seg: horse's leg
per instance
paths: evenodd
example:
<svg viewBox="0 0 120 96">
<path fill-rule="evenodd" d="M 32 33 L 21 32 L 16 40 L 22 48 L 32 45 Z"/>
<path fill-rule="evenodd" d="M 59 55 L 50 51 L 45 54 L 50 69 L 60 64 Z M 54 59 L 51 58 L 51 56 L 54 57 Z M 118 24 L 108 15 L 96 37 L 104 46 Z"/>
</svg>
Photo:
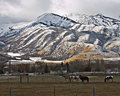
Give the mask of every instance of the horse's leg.
<svg viewBox="0 0 120 96">
<path fill-rule="evenodd" d="M 67 79 L 67 78 L 64 78 L 66 83 Z"/>
<path fill-rule="evenodd" d="M 71 78 L 69 78 L 70 83 L 71 82 Z"/>
<path fill-rule="evenodd" d="M 76 76 L 75 81 L 78 81 L 78 78 Z"/>
<path fill-rule="evenodd" d="M 82 81 L 83 82 L 84 82 L 83 78 Z"/>
<path fill-rule="evenodd" d="M 77 78 L 77 81 L 79 81 L 79 78 Z"/>
<path fill-rule="evenodd" d="M 84 80 L 83 78 L 83 82 L 84 84 Z"/>
<path fill-rule="evenodd" d="M 65 80 L 66 82 L 66 77 Z"/>
<path fill-rule="evenodd" d="M 69 81 L 68 80 L 67 76 L 64 76 L 65 82 Z"/>
<path fill-rule="evenodd" d="M 88 84 L 89 83 L 89 79 L 87 79 Z"/>
<path fill-rule="evenodd" d="M 105 77 L 104 82 L 106 82 L 106 78 Z"/>
</svg>

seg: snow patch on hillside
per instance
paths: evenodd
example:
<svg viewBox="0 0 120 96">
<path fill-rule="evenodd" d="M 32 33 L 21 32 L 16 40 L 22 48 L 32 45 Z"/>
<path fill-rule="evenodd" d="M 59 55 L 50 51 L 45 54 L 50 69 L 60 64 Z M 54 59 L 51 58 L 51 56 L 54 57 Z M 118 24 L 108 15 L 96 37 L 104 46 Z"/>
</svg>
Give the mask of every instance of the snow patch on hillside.
<svg viewBox="0 0 120 96">
<path fill-rule="evenodd" d="M 23 53 L 17 53 L 9 52 L 6 54 L 12 57 L 16 57 L 24 55 Z"/>
<path fill-rule="evenodd" d="M 49 26 L 54 26 L 59 27 L 68 28 L 72 25 L 70 24 L 77 23 L 75 21 L 71 20 L 66 17 L 60 16 L 56 14 L 50 13 L 45 13 L 47 14 L 43 14 L 43 15 L 38 17 L 36 23 L 41 23 L 45 24 Z"/>
</svg>

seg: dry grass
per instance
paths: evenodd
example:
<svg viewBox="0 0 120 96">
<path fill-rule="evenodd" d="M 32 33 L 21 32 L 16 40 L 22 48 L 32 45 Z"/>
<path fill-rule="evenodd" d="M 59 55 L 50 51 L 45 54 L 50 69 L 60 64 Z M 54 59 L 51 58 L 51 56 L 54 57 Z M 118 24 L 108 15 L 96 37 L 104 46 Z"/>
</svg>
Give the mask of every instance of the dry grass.
<svg viewBox="0 0 120 96">
<path fill-rule="evenodd" d="M 13 96 L 54 96 L 54 86 L 55 88 L 55 96 L 77 96 L 75 95 L 80 96 L 92 96 L 92 87 L 95 86 L 96 86 L 96 96 L 120 96 L 120 91 L 119 93 L 120 87 L 120 83 L 106 83 L 108 84 L 102 83 L 94 83 L 96 84 L 91 83 L 87 84 L 77 83 L 61 83 L 63 84 L 57 83 L 39 83 L 23 84 L 9 84 L 5 83 L 7 84 L 0 84 L 0 96 L 9 96 L 9 89 L 12 85 L 13 89 Z"/>
<path fill-rule="evenodd" d="M 92 53 L 80 53 L 76 55 L 75 55 L 72 57 L 65 60 L 65 62 L 72 62 L 78 60 L 78 61 L 87 60 L 99 60 L 97 59 L 102 60 L 104 58 L 100 56 L 96 56 L 96 54 L 91 52 Z M 87 56 L 88 54 L 90 55 L 94 55 L 92 56 Z"/>
<path fill-rule="evenodd" d="M 75 55 L 72 57 L 65 60 L 65 62 L 71 62 L 76 60 L 80 61 L 78 60 L 89 60 L 90 58 L 90 60 L 103 59 L 103 57 L 96 52 L 94 51 L 95 52 L 89 51 L 93 48 L 89 46 L 88 46 L 84 48 L 79 54 Z"/>
<path fill-rule="evenodd" d="M 64 61 L 67 62 L 71 62 L 77 60 L 83 60 L 87 59 L 84 55 L 91 50 L 91 47 L 88 46 L 86 47 L 78 54 L 73 56 L 74 57 L 69 58 L 66 60 Z"/>
<path fill-rule="evenodd" d="M 45 49 L 43 49 L 38 52 L 39 55 L 43 55 L 45 53 Z"/>
<path fill-rule="evenodd" d="M 105 83 L 103 82 L 104 78 L 104 76 L 91 77 L 90 79 L 90 83 L 81 83 L 81 81 L 75 81 L 71 83 L 67 81 L 65 81 L 62 77 L 51 75 L 45 75 L 41 76 L 34 76 L 30 77 L 30 83 L 28 84 L 24 82 L 26 82 L 26 78 L 23 79 L 24 83 L 22 84 L 20 84 L 17 77 L 14 79 L 9 80 L 9 82 L 6 81 L 6 82 L 1 81 L 0 86 L 0 96 L 9 96 L 9 88 L 12 87 L 13 87 L 13 96 L 54 96 L 54 86 L 55 88 L 55 96 L 92 96 L 92 87 L 95 86 L 96 88 L 96 96 L 120 96 L 120 81 L 119 76 L 115 76 L 115 79 L 113 83 Z"/>
<path fill-rule="evenodd" d="M 70 48 L 72 49 L 67 50 L 66 54 L 67 52 L 67 54 L 72 53 L 74 53 L 76 49 L 74 48 Z"/>
<path fill-rule="evenodd" d="M 81 53 L 85 53 L 90 51 L 92 48 L 93 47 L 88 46 L 84 48 L 81 52 Z"/>
</svg>

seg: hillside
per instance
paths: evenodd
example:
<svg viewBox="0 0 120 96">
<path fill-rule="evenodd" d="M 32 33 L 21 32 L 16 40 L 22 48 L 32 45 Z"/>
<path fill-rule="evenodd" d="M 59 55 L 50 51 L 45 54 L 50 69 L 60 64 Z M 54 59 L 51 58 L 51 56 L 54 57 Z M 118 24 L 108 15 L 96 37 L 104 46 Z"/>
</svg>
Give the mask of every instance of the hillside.
<svg viewBox="0 0 120 96">
<path fill-rule="evenodd" d="M 103 56 L 99 53 L 96 51 L 92 51 L 91 49 L 93 48 L 90 46 L 86 46 L 88 47 L 82 48 L 84 49 L 79 52 L 81 53 L 78 53 L 78 54 L 71 57 L 65 60 L 65 62 L 70 62 L 75 61 L 78 60 L 76 61 L 89 60 L 94 60 L 103 59 Z"/>
<path fill-rule="evenodd" d="M 99 54 L 100 57 L 119 57 L 120 49 L 120 21 L 116 19 L 102 15 L 103 14 L 91 15 L 85 15 L 75 14 L 67 17 L 61 16 L 57 14 L 51 13 L 47 13 L 40 16 L 35 20 L 30 22 L 24 23 L 0 26 L 0 47 L 2 52 L 11 52 L 26 53 L 30 55 L 38 55 L 44 58 L 48 58 L 58 60 L 63 60 L 69 58 L 76 58 L 81 57 L 79 58 L 84 58 L 84 56 L 80 54 Z M 88 48 L 86 47 L 89 46 Z M 97 53 L 92 53 L 95 52 Z"/>
</svg>

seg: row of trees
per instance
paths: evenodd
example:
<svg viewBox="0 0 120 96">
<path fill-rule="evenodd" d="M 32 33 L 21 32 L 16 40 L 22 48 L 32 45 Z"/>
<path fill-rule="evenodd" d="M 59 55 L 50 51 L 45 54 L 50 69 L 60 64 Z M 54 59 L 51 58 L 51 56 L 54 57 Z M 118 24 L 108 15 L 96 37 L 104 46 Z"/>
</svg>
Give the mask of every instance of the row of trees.
<svg viewBox="0 0 120 96">
<path fill-rule="evenodd" d="M 108 70 L 115 71 L 119 71 L 120 67 L 120 61 L 105 61 L 101 59 L 98 59 L 94 60 L 80 60 L 82 61 L 78 60 L 74 61 L 69 63 L 70 68 L 70 72 L 88 72 L 93 71 L 91 72 L 95 71 L 99 72 L 102 71 L 103 72 Z"/>
<path fill-rule="evenodd" d="M 62 64 L 57 64 L 47 63 L 41 62 L 37 62 L 34 64 L 20 64 L 12 65 L 8 65 L 8 69 L 5 69 L 5 71 L 8 71 L 10 73 L 18 73 L 16 72 L 23 73 L 43 73 L 58 72 L 62 72 L 66 70 L 69 70 L 69 64 L 68 63 L 66 64 L 60 63 Z"/>
<path fill-rule="evenodd" d="M 41 62 L 37 62 L 34 64 L 20 64 L 12 65 L 8 65 L 8 67 L 6 68 L 4 63 L 1 62 L 0 65 L 0 73 L 4 73 L 6 71 L 13 72 L 18 73 L 16 72 L 25 73 L 42 73 L 57 72 L 61 73 L 66 72 L 83 72 L 98 71 L 96 72 L 101 71 L 107 71 L 105 70 L 110 69 L 114 71 L 114 70 L 116 67 L 119 71 L 120 67 L 120 63 L 118 61 L 118 64 L 114 64 L 116 63 L 111 61 L 110 62 L 106 62 L 103 60 L 86 60 L 82 61 L 84 60 L 79 61 L 81 60 L 77 60 L 72 62 L 66 63 L 57 64 L 47 63 Z"/>
</svg>

